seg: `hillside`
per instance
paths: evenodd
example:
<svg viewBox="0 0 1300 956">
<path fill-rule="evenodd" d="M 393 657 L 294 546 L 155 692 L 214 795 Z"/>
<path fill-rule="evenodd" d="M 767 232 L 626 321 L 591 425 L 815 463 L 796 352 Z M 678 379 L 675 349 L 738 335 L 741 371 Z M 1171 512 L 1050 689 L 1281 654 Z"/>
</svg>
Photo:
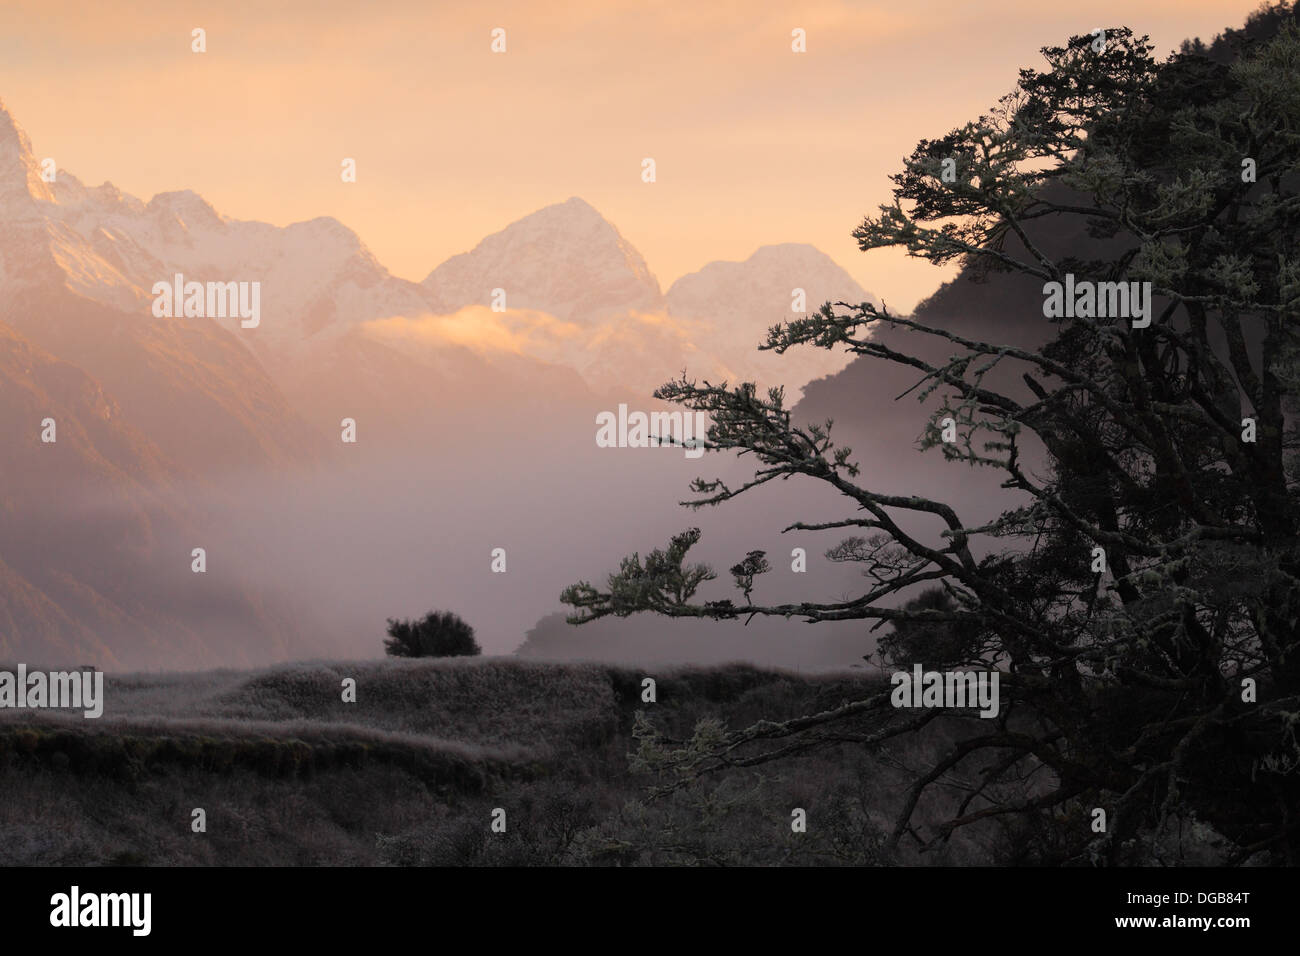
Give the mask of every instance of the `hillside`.
<svg viewBox="0 0 1300 956">
<path fill-rule="evenodd" d="M 210 606 L 211 595 L 196 585 L 187 557 L 202 513 L 183 494 L 184 478 L 96 380 L 76 366 L 58 359 L 0 322 L 0 505 L 0 655 L 29 660 L 57 658 L 69 663 L 128 668 L 185 661 L 262 663 L 288 652 L 283 628 L 252 596 L 246 583 L 223 575 L 220 584 L 224 610 L 221 616 L 195 613 Z M 43 422 L 54 420 L 56 441 L 42 442 Z"/>
<path fill-rule="evenodd" d="M 643 709 L 661 732 L 674 739 L 687 737 L 700 718 L 715 717 L 734 727 L 830 708 L 873 687 L 864 671 L 813 678 L 740 666 L 665 670 L 652 673 L 599 665 L 551 665 L 501 659 L 303 664 L 249 672 L 108 676 L 104 717 L 0 712 L 0 772 L 7 798 L 0 807 L 0 864 L 417 864 L 847 864 L 880 863 L 878 842 L 904 787 L 896 753 L 870 757 L 860 748 L 837 748 L 757 774 L 737 770 L 656 802 L 643 799 L 652 776 L 629 769 L 636 712 Z M 933 862 L 994 862 L 997 854 L 970 835 Z M 808 810 L 808 833 L 792 835 L 789 819 L 793 807 Z M 343 704 L 339 686 L 347 675 L 357 680 L 357 704 Z M 490 813 L 496 806 L 507 810 L 507 833 L 490 833 Z M 641 703 L 644 676 L 657 679 L 657 704 Z M 207 833 L 191 833 L 191 810 L 206 810 Z M 949 730 L 907 744 L 915 758 Z"/>
</svg>

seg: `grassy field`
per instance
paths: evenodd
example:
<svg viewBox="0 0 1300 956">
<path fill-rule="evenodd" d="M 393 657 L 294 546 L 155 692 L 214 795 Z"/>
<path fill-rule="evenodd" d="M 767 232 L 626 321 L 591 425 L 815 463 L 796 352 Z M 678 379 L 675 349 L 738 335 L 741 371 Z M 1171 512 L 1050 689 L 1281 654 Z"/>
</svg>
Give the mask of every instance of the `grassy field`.
<svg viewBox="0 0 1300 956">
<path fill-rule="evenodd" d="M 633 727 L 638 709 L 665 735 L 684 740 L 701 719 L 716 719 L 730 728 L 822 710 L 881 690 L 864 671 L 811 677 L 743 666 L 644 671 L 597 664 L 561 664 L 491 658 L 294 664 L 259 671 L 107 676 L 104 717 L 92 721 L 68 712 L 0 711 L 0 863 L 110 865 L 585 865 L 589 864 L 776 865 L 999 862 L 1007 843 L 986 827 L 954 840 L 940 856 L 884 858 L 881 847 L 904 788 L 943 728 L 872 755 L 850 744 L 751 770 L 730 770 L 663 798 L 646 799 L 655 776 L 632 769 Z M 658 702 L 641 703 L 641 679 L 656 678 Z M 791 810 L 807 810 L 807 833 L 791 832 Z M 342 701 L 342 680 L 356 679 L 357 702 Z M 195 807 L 206 811 L 206 833 L 190 829 Z M 505 809 L 506 832 L 491 831 L 493 809 Z"/>
</svg>

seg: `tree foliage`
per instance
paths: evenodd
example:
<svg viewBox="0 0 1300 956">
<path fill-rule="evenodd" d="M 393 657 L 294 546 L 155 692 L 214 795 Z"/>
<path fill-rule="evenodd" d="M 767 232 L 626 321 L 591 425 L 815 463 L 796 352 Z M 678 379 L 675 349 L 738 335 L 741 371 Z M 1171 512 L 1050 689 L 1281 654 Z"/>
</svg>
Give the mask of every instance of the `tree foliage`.
<svg viewBox="0 0 1300 956">
<path fill-rule="evenodd" d="M 390 656 L 411 658 L 422 657 L 474 656 L 481 654 L 481 650 L 474 637 L 474 629 L 456 614 L 448 611 L 430 611 L 423 618 L 415 620 L 388 619 L 385 649 Z"/>
<path fill-rule="evenodd" d="M 893 622 L 893 631 L 879 640 L 880 655 L 893 666 L 905 668 L 917 663 L 927 670 L 955 667 L 980 658 L 981 654 L 975 643 L 979 638 L 979 628 L 968 623 L 921 621 L 902 619 Z M 902 605 L 902 610 L 909 612 L 931 610 L 950 613 L 957 609 L 957 602 L 939 586 L 926 590 Z"/>
<path fill-rule="evenodd" d="M 1300 511 L 1292 414 L 1300 378 L 1300 168 L 1300 33 L 1291 21 L 1245 55 L 1220 64 L 1191 49 L 1157 62 L 1145 37 L 1110 28 L 1100 53 L 1089 35 L 1043 50 L 1047 69 L 1021 71 L 1017 87 L 986 115 L 916 149 L 893 178 L 893 200 L 854 231 L 861 249 L 899 248 L 935 263 L 960 262 L 968 274 L 1013 273 L 1043 281 L 1150 282 L 1157 298 L 1151 325 L 1141 329 L 1123 317 L 1059 319 L 1040 349 L 977 340 L 866 304 L 826 303 L 818 313 L 772 328 L 763 349 L 843 348 L 866 360 L 914 368 L 921 396 L 941 403 L 919 442 L 952 460 L 997 470 L 1022 502 L 986 525 L 970 526 L 944 501 L 879 492 L 861 484 L 849 450 L 831 442 L 831 424 L 794 423 L 779 391 L 679 379 L 655 394 L 711 416 L 707 449 L 753 455 L 754 477 L 736 487 L 699 478 L 691 507 L 721 504 L 768 482 L 797 476 L 835 488 L 848 508 L 842 519 L 785 529 L 852 532 L 827 557 L 861 566 L 868 585 L 841 601 L 765 604 L 753 599 L 753 555 L 732 569 L 746 604 L 697 598 L 713 569 L 685 561 L 700 532 L 688 530 L 644 562 L 633 554 L 601 589 L 583 581 L 564 590 L 575 623 L 641 611 L 722 619 L 745 615 L 893 622 L 902 636 L 936 628 L 962 635 L 952 656 L 1001 671 L 1002 712 L 992 721 L 969 716 L 970 732 L 914 781 L 891 837 L 931 845 L 976 820 L 1012 815 L 1035 827 L 1054 820 L 1066 834 L 1055 861 L 1142 862 L 1142 840 L 1177 818 L 1204 820 L 1230 841 L 1236 862 L 1261 854 L 1294 863 L 1300 850 L 1300 743 Z M 923 727 L 940 712 L 891 708 L 887 692 L 804 718 L 715 734 L 677 763 L 678 784 L 728 766 L 759 763 L 832 742 L 875 746 Z M 931 833 L 916 832 L 911 815 L 928 787 L 961 786 L 961 811 Z M 1035 236 L 1080 224 L 1089 242 L 1055 257 Z M 945 344 L 950 359 L 925 359 L 897 345 L 901 339 Z M 1107 832 L 1092 833 L 1086 815 L 1094 807 L 1107 809 Z M 958 442 L 938 439 L 942 416 L 958 423 Z M 937 537 L 914 532 L 916 515 L 941 524 Z M 922 588 L 941 588 L 944 600 L 906 601 Z M 955 183 L 941 176 L 946 157 L 956 159 Z M 1096 547 L 1105 555 L 1105 572 L 1092 571 Z"/>
</svg>

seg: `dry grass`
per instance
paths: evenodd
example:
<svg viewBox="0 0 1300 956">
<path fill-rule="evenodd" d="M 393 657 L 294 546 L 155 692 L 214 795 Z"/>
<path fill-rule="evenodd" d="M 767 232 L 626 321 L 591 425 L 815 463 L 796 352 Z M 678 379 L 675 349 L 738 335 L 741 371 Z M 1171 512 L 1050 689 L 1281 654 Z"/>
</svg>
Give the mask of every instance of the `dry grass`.
<svg viewBox="0 0 1300 956">
<path fill-rule="evenodd" d="M 318 865 L 331 864 L 461 865 L 878 863 L 880 835 L 905 779 L 904 759 L 840 747 L 758 772 L 737 770 L 659 802 L 644 800 L 649 779 L 629 769 L 634 715 L 644 708 L 663 732 L 684 738 L 702 717 L 718 717 L 732 727 L 819 710 L 874 692 L 865 673 L 803 676 L 740 665 L 643 671 L 598 664 L 561 664 L 482 658 L 427 661 L 315 662 L 257 670 L 106 677 L 104 716 L 97 721 L 56 712 L 0 711 L 0 862 L 8 864 Z M 986 850 L 959 842 L 943 862 L 988 861 Z M 809 832 L 796 837 L 789 826 L 793 806 L 808 810 Z M 656 677 L 659 702 L 646 706 L 640 699 L 642 677 Z M 491 812 L 500 806 L 508 814 L 505 834 L 490 831 Z M 206 810 L 207 833 L 191 832 L 191 810 Z M 357 681 L 357 703 L 342 702 L 342 680 Z"/>
</svg>

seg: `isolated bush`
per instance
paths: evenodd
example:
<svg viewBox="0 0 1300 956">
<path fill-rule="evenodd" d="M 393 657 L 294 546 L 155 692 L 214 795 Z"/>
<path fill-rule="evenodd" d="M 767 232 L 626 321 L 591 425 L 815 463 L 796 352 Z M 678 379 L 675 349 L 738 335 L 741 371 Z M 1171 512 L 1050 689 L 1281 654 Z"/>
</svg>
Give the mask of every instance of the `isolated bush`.
<svg viewBox="0 0 1300 956">
<path fill-rule="evenodd" d="M 481 650 L 474 637 L 474 629 L 457 615 L 447 611 L 431 611 L 419 620 L 387 619 L 386 653 L 396 657 L 429 657 L 474 656 L 481 654 Z"/>
</svg>

